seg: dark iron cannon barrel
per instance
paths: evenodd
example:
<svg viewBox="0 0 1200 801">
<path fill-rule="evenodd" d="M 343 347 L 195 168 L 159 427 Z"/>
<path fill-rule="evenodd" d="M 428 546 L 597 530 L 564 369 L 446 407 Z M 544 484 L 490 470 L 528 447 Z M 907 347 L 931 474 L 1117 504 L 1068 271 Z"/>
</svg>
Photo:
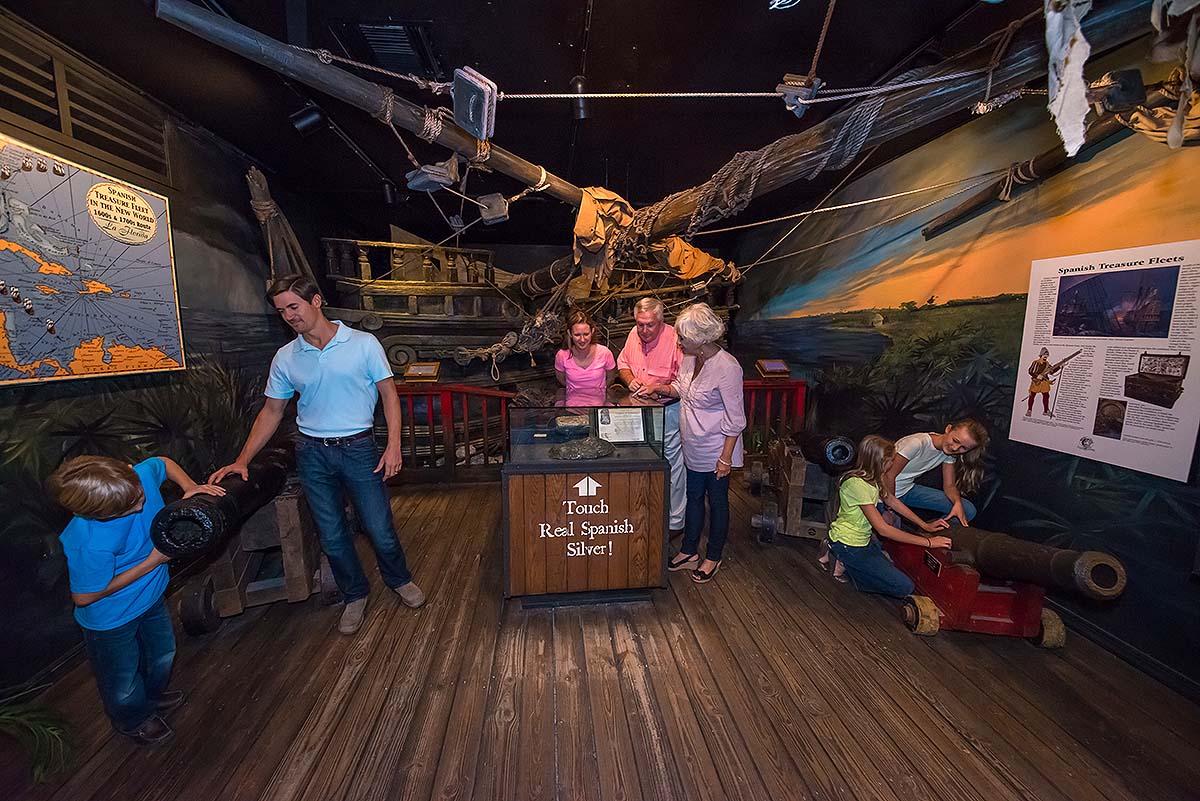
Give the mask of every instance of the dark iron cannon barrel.
<svg viewBox="0 0 1200 801">
<path fill-rule="evenodd" d="M 794 440 L 800 447 L 805 459 L 819 465 L 828 473 L 835 474 L 849 470 L 855 463 L 857 455 L 857 444 L 847 436 L 801 431 L 794 434 Z"/>
<path fill-rule="evenodd" d="M 1102 552 L 1061 549 L 1023 540 L 1004 534 L 971 527 L 952 526 L 945 534 L 952 539 L 952 559 L 957 563 L 970 565 L 991 578 L 1027 581 L 1038 585 L 1072 591 L 1094 600 L 1110 600 L 1120 596 L 1126 584 L 1126 570 L 1117 558 Z"/>
<path fill-rule="evenodd" d="M 262 452 L 249 464 L 247 481 L 236 475 L 228 476 L 218 483 L 227 493 L 220 497 L 201 494 L 167 504 L 155 517 L 151 526 L 151 538 L 157 550 L 172 558 L 203 554 L 225 541 L 232 532 L 253 513 L 276 497 L 283 488 L 291 462 L 290 452 L 282 449 L 270 449 Z"/>
</svg>

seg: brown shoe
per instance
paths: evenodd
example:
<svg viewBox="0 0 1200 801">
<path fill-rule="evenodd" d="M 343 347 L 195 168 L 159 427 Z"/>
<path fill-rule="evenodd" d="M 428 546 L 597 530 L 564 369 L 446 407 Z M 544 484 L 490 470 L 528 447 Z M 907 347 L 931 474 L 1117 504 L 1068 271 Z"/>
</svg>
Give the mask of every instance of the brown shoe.
<svg viewBox="0 0 1200 801">
<path fill-rule="evenodd" d="M 172 690 L 163 692 L 155 702 L 155 707 L 158 713 L 163 714 L 167 713 L 181 706 L 186 701 L 186 694 L 180 690 Z"/>
<path fill-rule="evenodd" d="M 134 730 L 130 731 L 119 730 L 121 734 L 130 738 L 140 745 L 153 746 L 169 740 L 173 735 L 173 731 L 165 721 L 157 715 L 153 715 Z"/>
<path fill-rule="evenodd" d="M 423 591 L 412 580 L 400 586 L 393 589 L 398 594 L 405 605 L 411 608 L 418 608 L 424 605 L 426 601 L 426 597 Z"/>
<path fill-rule="evenodd" d="M 353 601 L 346 603 L 338 625 L 339 632 L 346 635 L 352 635 L 360 629 L 364 621 L 368 598 L 364 597 Z"/>
</svg>

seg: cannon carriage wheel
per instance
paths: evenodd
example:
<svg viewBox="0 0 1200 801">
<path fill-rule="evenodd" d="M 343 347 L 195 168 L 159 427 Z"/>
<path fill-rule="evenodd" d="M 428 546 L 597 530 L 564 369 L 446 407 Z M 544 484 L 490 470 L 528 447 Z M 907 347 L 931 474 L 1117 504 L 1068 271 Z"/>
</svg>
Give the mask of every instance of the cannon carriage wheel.
<svg viewBox="0 0 1200 801">
<path fill-rule="evenodd" d="M 918 595 L 911 595 L 903 601 L 903 614 L 906 627 L 915 634 L 926 636 L 932 636 L 938 633 L 939 627 L 939 616 L 937 608 L 932 599 L 926 596 Z"/>
<path fill-rule="evenodd" d="M 1060 616 L 1055 612 L 1049 609 L 1043 608 L 1041 612 L 1041 623 L 1038 634 L 1031 638 L 1031 642 L 1038 647 L 1049 649 L 1061 648 L 1065 643 L 1066 637 L 1066 628 Z"/>
<path fill-rule="evenodd" d="M 199 587 L 185 594 L 179 603 L 179 616 L 185 632 L 193 637 L 216 631 L 224 623 L 217 611 L 215 603 L 213 579 L 207 576 Z"/>
</svg>

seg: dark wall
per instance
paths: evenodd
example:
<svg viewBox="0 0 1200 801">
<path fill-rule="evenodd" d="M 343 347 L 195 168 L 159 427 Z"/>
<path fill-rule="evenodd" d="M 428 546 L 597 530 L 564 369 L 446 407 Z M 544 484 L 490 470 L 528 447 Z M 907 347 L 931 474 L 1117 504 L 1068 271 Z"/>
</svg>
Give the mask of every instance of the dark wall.
<svg viewBox="0 0 1200 801">
<path fill-rule="evenodd" d="M 797 255 L 752 271 L 738 299 L 744 306 L 733 342 L 745 357 L 782 356 L 810 383 L 810 425 L 857 436 L 875 432 L 894 438 L 916 431 L 938 430 L 951 419 L 969 415 L 984 421 L 992 433 L 988 483 L 976 497 L 980 526 L 1063 547 L 1111 551 L 1128 569 L 1128 591 L 1114 604 L 1093 604 L 1064 596 L 1054 598 L 1072 626 L 1186 693 L 1200 696 L 1200 584 L 1194 576 L 1200 508 L 1194 463 L 1191 482 L 1175 481 L 1007 440 L 1010 416 L 1029 385 L 1018 356 L 1031 263 L 1035 259 L 1193 239 L 1200 207 L 1200 146 L 1174 150 L 1128 131 L 1077 157 L 1066 170 L 927 241 L 920 228 L 978 190 L 949 198 L 913 215 L 898 216 L 970 183 L 811 218 L 774 253 Z M 842 204 L 980 175 L 1061 145 L 1040 99 L 1030 97 L 982 117 L 855 180 L 828 202 Z M 788 229 L 782 225 L 750 232 L 740 241 L 738 263 L 750 263 Z M 1150 80 L 1162 69 L 1140 61 L 1145 48 L 1130 48 L 1087 70 L 1090 79 L 1118 66 L 1140 66 Z"/>
</svg>

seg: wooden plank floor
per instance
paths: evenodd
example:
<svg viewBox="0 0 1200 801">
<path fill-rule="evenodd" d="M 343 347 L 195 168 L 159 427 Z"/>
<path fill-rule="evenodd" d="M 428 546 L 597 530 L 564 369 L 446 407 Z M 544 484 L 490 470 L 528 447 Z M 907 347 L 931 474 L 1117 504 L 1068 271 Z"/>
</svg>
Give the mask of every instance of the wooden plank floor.
<svg viewBox="0 0 1200 801">
<path fill-rule="evenodd" d="M 85 666 L 73 672 L 46 696 L 72 720 L 80 745 L 73 773 L 5 797 L 71 801 L 419 799 L 779 799 L 1002 801 L 1200 800 L 1200 709 L 1078 636 L 1059 652 L 1043 652 L 1022 641 L 952 633 L 919 639 L 902 628 L 895 602 L 861 595 L 815 569 L 813 542 L 756 543 L 746 523 L 755 505 L 740 488 L 733 499 L 734 531 L 718 581 L 701 588 L 679 574 L 651 602 L 527 611 L 500 598 L 499 487 L 404 488 L 394 498 L 397 527 L 430 602 L 417 612 L 377 588 L 362 632 L 345 638 L 334 631 L 340 607 L 277 604 L 252 610 L 203 639 L 180 638 L 175 686 L 189 690 L 191 700 L 171 719 L 178 735 L 170 745 L 145 751 L 110 733 Z"/>
</svg>

